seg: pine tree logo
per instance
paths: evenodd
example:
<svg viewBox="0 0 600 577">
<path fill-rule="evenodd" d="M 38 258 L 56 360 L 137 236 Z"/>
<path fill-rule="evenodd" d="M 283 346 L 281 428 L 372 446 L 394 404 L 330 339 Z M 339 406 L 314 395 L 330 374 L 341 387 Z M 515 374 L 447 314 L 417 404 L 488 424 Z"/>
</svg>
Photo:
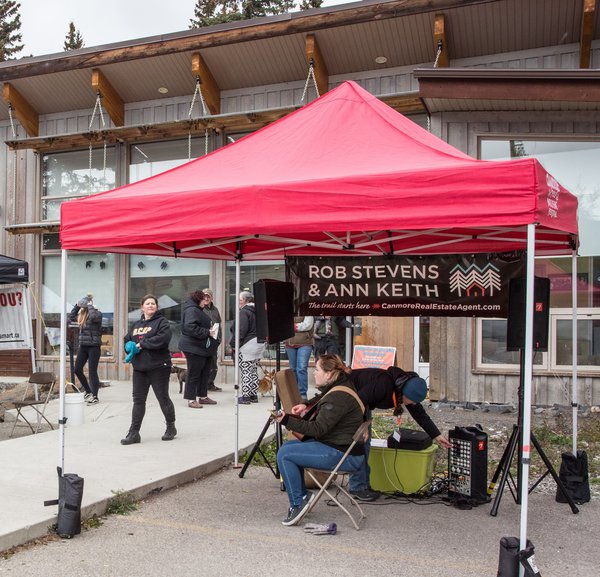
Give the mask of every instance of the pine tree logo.
<svg viewBox="0 0 600 577">
<path fill-rule="evenodd" d="M 498 292 L 502 290 L 501 285 L 501 279 L 499 269 L 490 262 L 483 267 L 472 264 L 465 268 L 460 265 L 456 265 L 450 272 L 450 291 L 457 294 L 460 297 L 466 296 L 474 298 L 477 297 L 494 296 L 494 291 Z"/>
</svg>

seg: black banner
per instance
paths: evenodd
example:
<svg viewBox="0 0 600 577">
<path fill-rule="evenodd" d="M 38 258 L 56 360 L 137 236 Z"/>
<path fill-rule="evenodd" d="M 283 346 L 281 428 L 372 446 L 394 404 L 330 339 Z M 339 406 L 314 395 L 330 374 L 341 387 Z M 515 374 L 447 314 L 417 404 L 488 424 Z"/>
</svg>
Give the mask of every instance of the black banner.
<svg viewBox="0 0 600 577">
<path fill-rule="evenodd" d="M 508 317 L 508 283 L 511 278 L 525 275 L 525 260 L 522 251 L 502 254 L 355 257 L 287 257 L 286 262 L 287 279 L 294 283 L 296 311 L 301 315 L 370 316 L 447 316 Z"/>
</svg>

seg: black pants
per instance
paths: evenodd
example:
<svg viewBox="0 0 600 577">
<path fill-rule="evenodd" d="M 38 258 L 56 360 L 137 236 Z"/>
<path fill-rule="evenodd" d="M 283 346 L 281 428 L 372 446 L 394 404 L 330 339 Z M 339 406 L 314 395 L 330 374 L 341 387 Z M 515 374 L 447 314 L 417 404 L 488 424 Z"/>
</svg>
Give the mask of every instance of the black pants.
<svg viewBox="0 0 600 577">
<path fill-rule="evenodd" d="M 98 375 L 98 366 L 101 353 L 101 346 L 80 346 L 77 354 L 74 371 L 86 392 L 90 393 L 97 397 L 100 383 Z M 88 365 L 89 383 L 84 373 L 84 368 L 87 362 Z"/>
<path fill-rule="evenodd" d="M 330 354 L 335 355 L 342 356 L 342 347 L 336 337 L 326 335 L 320 338 L 314 340 L 314 348 L 315 360 L 318 360 L 319 357 L 324 354 Z"/>
<path fill-rule="evenodd" d="M 166 366 L 147 371 L 133 371 L 133 387 L 132 391 L 133 401 L 131 430 L 135 431 L 139 431 L 146 411 L 146 400 L 151 386 L 167 423 L 175 423 L 175 410 L 169 394 L 170 366 Z"/>
<path fill-rule="evenodd" d="M 196 400 L 197 397 L 206 397 L 208 393 L 208 384 L 211 368 L 211 361 L 212 357 L 197 355 L 192 353 L 184 352 L 186 358 L 188 374 L 185 384 L 184 399 L 191 400 Z"/>
<path fill-rule="evenodd" d="M 217 355 L 213 355 L 215 356 L 210 357 L 210 368 L 208 380 L 208 388 L 209 390 L 214 384 L 218 371 L 218 359 Z"/>
</svg>

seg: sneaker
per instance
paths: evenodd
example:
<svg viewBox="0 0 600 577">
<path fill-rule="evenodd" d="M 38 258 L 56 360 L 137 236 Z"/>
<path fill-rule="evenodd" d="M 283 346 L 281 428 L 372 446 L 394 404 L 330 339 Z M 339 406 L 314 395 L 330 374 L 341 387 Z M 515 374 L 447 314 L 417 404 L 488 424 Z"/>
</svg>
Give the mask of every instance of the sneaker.
<svg viewBox="0 0 600 577">
<path fill-rule="evenodd" d="M 100 403 L 98 397 L 91 395 L 91 396 L 86 402 L 87 405 L 92 405 Z"/>
<path fill-rule="evenodd" d="M 201 397 L 198 399 L 198 403 L 202 405 L 215 405 L 218 403 L 208 397 Z"/>
<path fill-rule="evenodd" d="M 257 403 L 259 402 L 258 397 L 257 395 L 252 395 L 248 397 L 251 403 Z"/>
<path fill-rule="evenodd" d="M 308 493 L 303 498 L 300 506 L 293 506 L 289 508 L 287 516 L 281 523 L 285 526 L 292 526 L 298 523 L 307 512 L 308 506 L 312 499 L 314 499 L 314 494 Z"/>
<path fill-rule="evenodd" d="M 367 488 L 368 489 L 356 490 L 350 490 L 349 492 L 356 500 L 366 502 L 371 502 L 377 500 L 381 494 L 377 491 Z"/>
<path fill-rule="evenodd" d="M 246 396 L 239 396 L 238 400 L 238 404 L 243 405 L 247 405 L 251 404 L 251 400 L 250 397 Z"/>
<path fill-rule="evenodd" d="M 93 394 L 89 392 L 84 394 L 84 400 L 87 401 L 93 398 Z"/>
<path fill-rule="evenodd" d="M 315 493 L 311 491 L 307 491 L 305 495 L 303 496 L 302 500 L 302 504 L 307 503 L 305 504 L 310 505 L 313 501 L 315 499 L 316 495 Z"/>
<path fill-rule="evenodd" d="M 215 392 L 219 392 L 223 389 L 215 385 L 211 385 L 208 387 L 208 391 Z"/>
</svg>

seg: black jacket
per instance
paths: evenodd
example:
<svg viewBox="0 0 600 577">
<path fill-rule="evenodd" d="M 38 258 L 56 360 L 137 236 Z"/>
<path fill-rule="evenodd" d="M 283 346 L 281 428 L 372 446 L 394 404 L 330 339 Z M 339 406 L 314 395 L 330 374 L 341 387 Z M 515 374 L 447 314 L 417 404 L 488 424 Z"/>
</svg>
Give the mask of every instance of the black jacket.
<svg viewBox="0 0 600 577">
<path fill-rule="evenodd" d="M 404 371 L 396 367 L 390 367 L 386 370 L 377 368 L 354 369 L 348 377 L 354 385 L 362 402 L 371 409 L 385 409 L 394 408 L 394 382 Z M 438 428 L 428 415 L 421 403 L 405 405 L 408 411 L 420 427 L 433 439 L 441 434 Z"/>
<path fill-rule="evenodd" d="M 239 319 L 240 317 L 240 348 L 250 340 L 257 336 L 256 329 L 256 313 L 254 303 L 249 303 L 240 309 Z M 230 344 L 233 349 L 235 346 L 235 320 L 231 327 L 232 336 L 230 340 Z"/>
<path fill-rule="evenodd" d="M 210 337 L 209 330 L 213 323 L 210 318 L 198 305 L 195 301 L 189 299 L 184 303 L 182 321 L 182 333 L 179 342 L 179 349 L 183 352 L 207 357 L 216 355 L 218 348 L 218 341 Z"/>
<path fill-rule="evenodd" d="M 79 346 L 89 347 L 94 346 L 100 347 L 101 343 L 102 313 L 91 304 L 87 306 L 88 312 L 88 316 L 83 326 L 79 328 Z M 69 321 L 75 323 L 77 319 L 80 308 L 76 303 L 69 315 Z"/>
<path fill-rule="evenodd" d="M 161 312 L 157 311 L 152 318 L 145 320 L 143 314 L 140 320 L 133 324 L 130 331 L 124 336 L 124 343 L 131 341 L 136 343 L 140 343 L 141 349 L 139 353 L 133 356 L 132 360 L 132 364 L 135 370 L 140 371 L 147 371 L 162 367 L 171 367 L 171 359 L 169 349 L 169 345 L 172 333 L 168 322 Z"/>
</svg>

